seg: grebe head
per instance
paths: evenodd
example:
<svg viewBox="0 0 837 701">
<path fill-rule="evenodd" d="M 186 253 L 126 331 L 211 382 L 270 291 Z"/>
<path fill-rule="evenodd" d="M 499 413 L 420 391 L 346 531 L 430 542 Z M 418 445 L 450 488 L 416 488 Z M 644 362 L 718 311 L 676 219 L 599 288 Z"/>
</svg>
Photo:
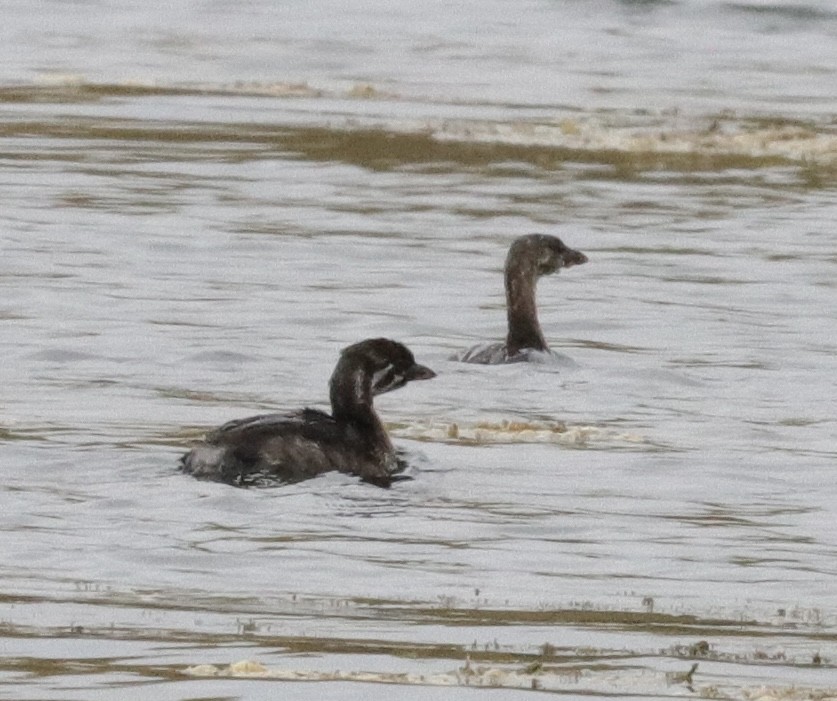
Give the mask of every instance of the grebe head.
<svg viewBox="0 0 837 701">
<path fill-rule="evenodd" d="M 359 342 L 344 349 L 341 353 L 341 360 L 362 367 L 371 377 L 372 395 L 379 395 L 400 388 L 412 381 L 430 379 L 437 375 L 429 368 L 417 363 L 411 351 L 399 342 L 384 338 L 376 338 Z"/>
<path fill-rule="evenodd" d="M 536 261 L 538 275 L 547 275 L 552 274 L 563 268 L 568 268 L 586 263 L 588 259 L 584 254 L 567 246 L 557 236 L 539 234 L 518 238 L 512 248 L 519 242 L 529 248 Z"/>
</svg>

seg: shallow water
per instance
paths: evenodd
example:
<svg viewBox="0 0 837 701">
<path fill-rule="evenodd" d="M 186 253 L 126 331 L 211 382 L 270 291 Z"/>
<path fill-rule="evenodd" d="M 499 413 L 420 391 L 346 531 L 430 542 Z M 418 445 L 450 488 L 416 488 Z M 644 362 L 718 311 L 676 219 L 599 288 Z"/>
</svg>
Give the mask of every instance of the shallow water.
<svg viewBox="0 0 837 701">
<path fill-rule="evenodd" d="M 246 698 L 383 698 L 432 699 L 483 695 L 473 687 L 505 687 L 504 699 L 539 690 L 578 696 L 821 698 L 837 696 L 837 594 L 835 588 L 835 285 L 837 17 L 829 3 L 694 2 L 523 3 L 512 21 L 502 3 L 413 6 L 357 2 L 337 14 L 295 4 L 191 2 L 163 14 L 140 3 L 8 3 L 0 49 L 0 182 L 5 196 L 0 265 L 2 502 L 0 568 L 0 697 L 17 699 Z M 231 417 L 323 405 L 339 348 L 379 334 L 404 341 L 439 377 L 377 399 L 380 413 L 411 460 L 410 479 L 384 491 L 337 474 L 273 490 L 244 490 L 193 481 L 175 471 L 177 457 L 201 432 Z M 540 281 L 540 319 L 560 362 L 488 368 L 451 362 L 453 352 L 504 335 L 502 262 L 511 239 L 533 231 L 554 232 L 591 262 Z"/>
</svg>

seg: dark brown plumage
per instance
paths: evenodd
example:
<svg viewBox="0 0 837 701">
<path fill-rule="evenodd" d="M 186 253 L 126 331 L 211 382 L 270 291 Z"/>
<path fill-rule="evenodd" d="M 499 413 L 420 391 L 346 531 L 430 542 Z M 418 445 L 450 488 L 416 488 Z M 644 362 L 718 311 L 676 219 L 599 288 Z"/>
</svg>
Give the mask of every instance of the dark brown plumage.
<svg viewBox="0 0 837 701">
<path fill-rule="evenodd" d="M 373 397 L 401 387 L 413 380 L 429 379 L 435 376 L 432 370 L 416 363 L 412 354 L 404 345 L 388 339 L 378 338 L 363 341 L 343 349 L 330 382 L 331 415 L 312 409 L 304 409 L 296 413 L 262 415 L 231 421 L 211 432 L 180 460 L 184 471 L 198 478 L 240 485 L 297 481 L 335 470 L 356 475 L 366 481 L 382 486 L 389 486 L 397 466 L 395 452 L 387 434 L 373 407 Z"/>
</svg>

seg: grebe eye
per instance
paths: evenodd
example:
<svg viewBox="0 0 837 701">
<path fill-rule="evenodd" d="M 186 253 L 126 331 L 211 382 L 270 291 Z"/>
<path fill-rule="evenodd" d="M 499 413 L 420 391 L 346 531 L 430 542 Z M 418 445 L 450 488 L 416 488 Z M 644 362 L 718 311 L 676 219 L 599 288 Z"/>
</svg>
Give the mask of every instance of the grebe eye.
<svg viewBox="0 0 837 701">
<path fill-rule="evenodd" d="M 405 377 L 402 373 L 398 372 L 394 366 L 391 364 L 386 367 L 375 372 L 372 377 L 372 389 L 374 394 L 381 394 L 400 387 L 406 383 Z"/>
<path fill-rule="evenodd" d="M 541 258 L 539 262 L 539 274 L 550 274 L 554 272 L 562 266 L 563 260 L 558 256 L 548 253 Z"/>
</svg>

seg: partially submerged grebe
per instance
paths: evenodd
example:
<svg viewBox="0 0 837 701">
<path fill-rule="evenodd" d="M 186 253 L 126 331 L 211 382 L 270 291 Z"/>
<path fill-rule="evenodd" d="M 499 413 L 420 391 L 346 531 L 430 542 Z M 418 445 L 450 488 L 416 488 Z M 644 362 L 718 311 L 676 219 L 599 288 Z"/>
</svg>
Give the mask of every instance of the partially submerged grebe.
<svg viewBox="0 0 837 701">
<path fill-rule="evenodd" d="M 531 352 L 550 352 L 538 321 L 535 295 L 537 280 L 540 276 L 552 274 L 563 268 L 567 268 L 587 262 L 587 256 L 566 246 L 559 238 L 549 235 L 534 234 L 520 237 L 513 242 L 509 250 L 505 265 L 505 287 L 507 304 L 508 332 L 505 343 L 476 346 L 455 357 L 456 360 L 472 363 L 497 364 L 530 360 Z"/>
<path fill-rule="evenodd" d="M 230 421 L 210 433 L 181 459 L 183 469 L 197 478 L 242 485 L 275 481 L 297 481 L 335 470 L 356 475 L 362 479 L 380 486 L 389 486 L 397 469 L 396 455 L 388 436 L 373 407 L 373 396 L 397 389 L 412 381 L 436 377 L 432 370 L 415 362 L 414 356 L 403 344 L 387 339 L 379 338 L 362 341 L 343 349 L 330 381 L 330 396 L 332 415 L 308 408 L 292 414 L 271 414 Z"/>
</svg>

